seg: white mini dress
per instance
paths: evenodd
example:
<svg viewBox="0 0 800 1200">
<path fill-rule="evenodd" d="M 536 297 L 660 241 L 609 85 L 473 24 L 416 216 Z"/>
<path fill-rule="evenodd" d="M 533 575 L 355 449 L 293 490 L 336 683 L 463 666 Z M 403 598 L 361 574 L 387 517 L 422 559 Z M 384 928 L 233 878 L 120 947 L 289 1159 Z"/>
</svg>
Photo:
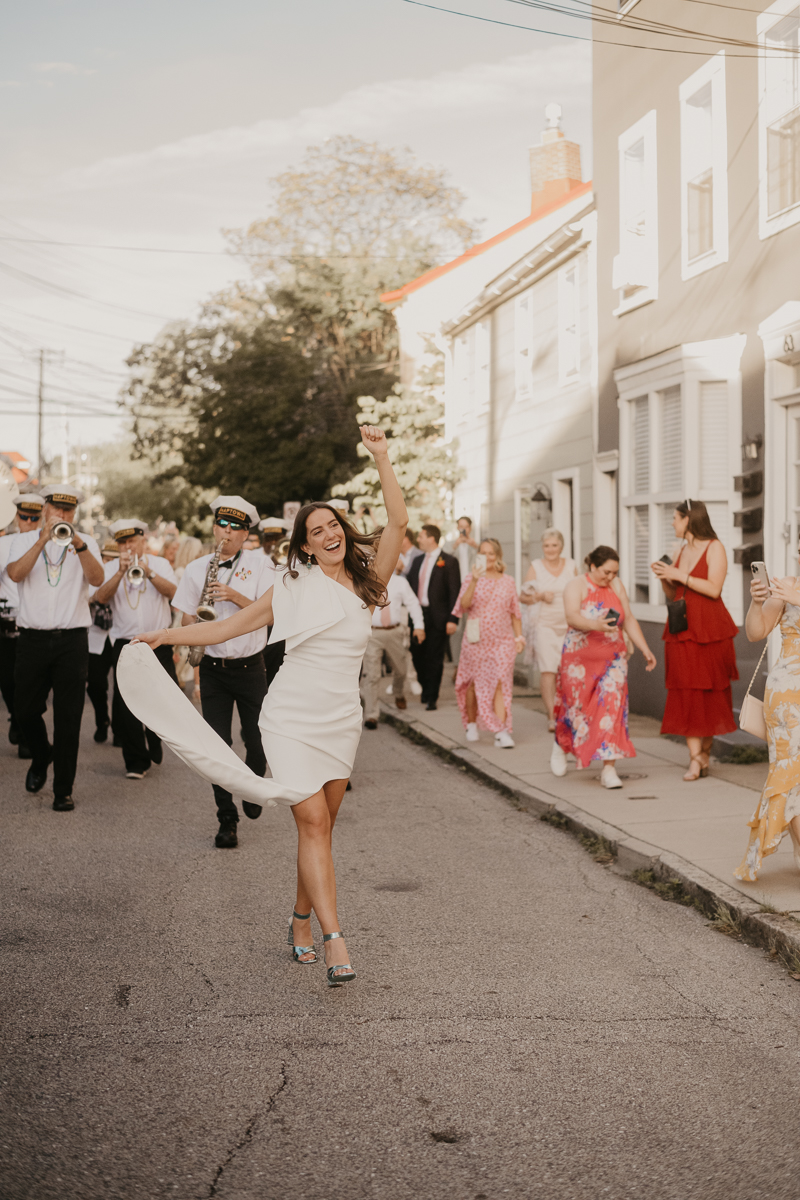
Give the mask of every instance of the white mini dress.
<svg viewBox="0 0 800 1200">
<path fill-rule="evenodd" d="M 318 792 L 325 782 L 350 777 L 363 726 L 358 683 L 362 660 L 371 632 L 371 613 L 358 596 L 328 578 L 319 567 L 302 567 L 296 580 L 284 572 L 273 587 L 274 626 L 271 641 L 286 640 L 286 657 L 263 703 L 259 724 L 272 779 L 258 778 L 226 743 L 207 725 L 199 711 L 172 682 L 146 643 L 133 643 L 122 649 L 116 677 L 124 700 L 134 715 L 156 733 L 184 762 L 204 778 L 225 788 L 238 798 L 262 805 L 295 804 Z"/>
</svg>

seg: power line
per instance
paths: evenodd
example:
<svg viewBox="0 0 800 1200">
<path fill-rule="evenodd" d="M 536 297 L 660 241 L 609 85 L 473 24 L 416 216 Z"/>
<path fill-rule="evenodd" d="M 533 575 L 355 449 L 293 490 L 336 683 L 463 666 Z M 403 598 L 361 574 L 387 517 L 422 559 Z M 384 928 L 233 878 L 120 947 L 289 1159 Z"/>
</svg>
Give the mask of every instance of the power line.
<svg viewBox="0 0 800 1200">
<path fill-rule="evenodd" d="M 110 245 L 106 244 L 66 242 L 47 239 L 18 238 L 0 235 L 0 242 L 27 243 L 94 250 L 103 250 L 160 254 L 171 254 L 255 259 L 272 258 L 290 261 L 298 260 L 315 261 L 402 261 L 402 255 L 349 255 L 329 253 L 315 254 L 304 254 L 297 252 L 283 253 L 271 250 L 259 251 L 219 250 L 220 251 L 199 249 Z M 97 300 L 93 303 L 105 303 Z"/>
<path fill-rule="evenodd" d="M 89 329 L 85 327 L 80 327 L 51 318 L 44 317 L 27 312 L 23 315 L 28 318 L 74 331 L 114 340 L 124 341 L 128 347 L 135 339 L 129 337 L 107 333 L 103 331 Z M 19 317 L 20 309 L 0 302 L 0 307 L 12 312 Z"/>
<path fill-rule="evenodd" d="M 126 314 L 167 321 L 174 319 L 160 314 L 132 309 L 106 301 L 99 301 L 76 290 L 43 279 L 30 273 L 6 263 L 0 262 L 0 269 L 14 278 L 31 283 L 44 289 L 102 307 L 116 310 Z"/>
<path fill-rule="evenodd" d="M 694 56 L 708 57 L 708 50 L 692 50 L 665 46 L 643 45 L 635 43 L 589 37 L 578 34 L 572 34 L 537 28 L 447 8 L 420 0 L 400 0 L 402 2 L 432 10 L 505 27 L 569 39 L 628 48 Z M 753 48 L 762 53 L 748 54 L 728 54 L 729 58 L 755 59 L 759 57 L 770 58 L 787 58 L 787 51 L 769 55 L 764 53 L 764 49 L 759 43 L 753 43 Z M 700 35 L 696 35 L 694 40 L 703 41 L 711 41 L 715 44 L 720 44 L 715 39 Z"/>
</svg>

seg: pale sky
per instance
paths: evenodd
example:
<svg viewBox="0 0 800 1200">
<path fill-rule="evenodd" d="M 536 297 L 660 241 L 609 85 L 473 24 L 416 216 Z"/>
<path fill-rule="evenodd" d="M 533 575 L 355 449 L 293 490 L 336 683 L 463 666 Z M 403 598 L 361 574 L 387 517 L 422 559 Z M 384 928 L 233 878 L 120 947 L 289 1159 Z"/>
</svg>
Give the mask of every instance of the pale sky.
<svg viewBox="0 0 800 1200">
<path fill-rule="evenodd" d="M 120 419 L 78 412 L 111 412 L 132 343 L 151 339 L 168 320 L 193 318 L 206 295 L 247 273 L 246 266 L 224 254 L 182 254 L 84 248 L 112 246 L 219 252 L 225 247 L 219 230 L 246 224 L 268 212 L 268 179 L 300 159 L 306 147 L 334 134 L 350 134 L 390 146 L 408 146 L 422 161 L 447 168 L 451 181 L 467 194 L 466 214 L 485 218 L 484 237 L 521 218 L 529 209 L 528 147 L 538 142 L 545 103 L 560 102 L 566 136 L 581 143 L 584 178 L 591 178 L 590 56 L 588 43 L 472 21 L 394 0 L 230 0 L 224 5 L 206 0 L 31 0 L 5 12 L 0 72 L 0 448 L 36 458 L 35 353 L 42 346 L 64 355 L 48 368 L 46 449 L 59 453 L 66 431 L 72 445 L 108 440 L 123 431 Z M 467 0 L 444 6 L 543 28 L 556 28 L 543 14 L 503 0 Z M 586 25 L 561 23 L 560 30 L 587 34 Z M 78 243 L 74 246 L 36 245 L 23 239 Z"/>
</svg>

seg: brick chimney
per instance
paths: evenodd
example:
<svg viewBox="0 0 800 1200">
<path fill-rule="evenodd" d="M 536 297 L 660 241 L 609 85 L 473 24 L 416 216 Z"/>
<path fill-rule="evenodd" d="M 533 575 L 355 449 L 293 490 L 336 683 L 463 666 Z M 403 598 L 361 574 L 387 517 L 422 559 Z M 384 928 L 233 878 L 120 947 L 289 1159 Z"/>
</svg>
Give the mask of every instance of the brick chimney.
<svg viewBox="0 0 800 1200">
<path fill-rule="evenodd" d="M 562 111 L 559 104 L 548 104 L 545 110 L 548 125 L 541 135 L 540 145 L 530 149 L 530 161 L 532 194 L 531 213 L 552 203 L 582 183 L 582 177 L 579 145 L 567 140 L 560 126 Z"/>
</svg>

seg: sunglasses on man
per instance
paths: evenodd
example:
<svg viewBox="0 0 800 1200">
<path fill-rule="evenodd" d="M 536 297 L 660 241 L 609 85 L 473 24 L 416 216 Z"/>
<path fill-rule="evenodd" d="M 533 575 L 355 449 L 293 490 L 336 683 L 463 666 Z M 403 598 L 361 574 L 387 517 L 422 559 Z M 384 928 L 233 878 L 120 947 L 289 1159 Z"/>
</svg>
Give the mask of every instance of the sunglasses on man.
<svg viewBox="0 0 800 1200">
<path fill-rule="evenodd" d="M 32 522 L 34 523 L 40 520 L 41 514 L 32 515 L 28 515 L 18 511 L 17 517 L 18 521 L 23 522 Z"/>
<path fill-rule="evenodd" d="M 229 528 L 234 531 L 239 531 L 248 528 L 246 525 L 241 522 L 225 518 L 220 518 L 215 521 L 215 524 L 221 528 Z"/>
</svg>

